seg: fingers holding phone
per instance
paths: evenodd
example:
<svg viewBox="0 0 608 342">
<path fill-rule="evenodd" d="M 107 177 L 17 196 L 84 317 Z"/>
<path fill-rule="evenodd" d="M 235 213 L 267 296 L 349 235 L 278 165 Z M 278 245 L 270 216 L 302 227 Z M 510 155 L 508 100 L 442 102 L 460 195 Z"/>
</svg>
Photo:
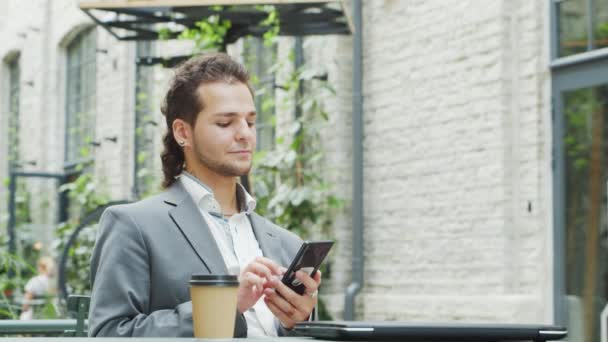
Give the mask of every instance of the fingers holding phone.
<svg viewBox="0 0 608 342">
<path fill-rule="evenodd" d="M 308 319 L 317 303 L 317 294 L 321 281 L 321 272 L 318 270 L 312 278 L 308 273 L 301 271 L 296 271 L 295 276 L 304 287 L 304 293 L 300 295 L 281 281 L 274 279 L 268 284 L 273 288 L 267 288 L 264 290 L 265 302 L 273 314 L 277 317 L 284 327 L 290 329 L 298 322 L 304 321 Z"/>
<path fill-rule="evenodd" d="M 239 276 L 239 285 L 237 301 L 237 305 L 239 312 L 243 313 L 254 305 L 262 296 L 264 288 L 269 286 L 269 280 L 276 279 L 284 273 L 281 267 L 268 258 L 262 257 L 258 257 L 246 266 L 241 272 Z"/>
<path fill-rule="evenodd" d="M 273 313 L 281 322 L 284 327 L 291 328 L 298 322 L 307 320 L 311 313 L 317 303 L 316 295 L 321 281 L 321 274 L 318 270 L 333 244 L 333 241 L 306 241 L 302 245 L 280 281 L 274 280 L 270 282 L 270 287 L 264 290 L 266 304 Z"/>
<path fill-rule="evenodd" d="M 267 258 L 259 258 L 245 269 L 243 275 L 243 292 L 239 291 L 239 299 L 238 304 L 239 310 L 243 312 L 255 304 L 261 296 L 265 294 L 265 302 L 270 310 L 281 322 L 284 327 L 291 328 L 298 322 L 307 320 L 317 303 L 316 295 L 321 281 L 321 274 L 319 268 L 333 245 L 334 241 L 305 241 L 301 246 L 291 263 L 288 269 L 283 269 Z M 263 288 L 263 292 L 259 293 L 259 288 Z M 282 275 L 281 280 L 276 275 Z"/>
<path fill-rule="evenodd" d="M 302 271 L 313 277 L 321 265 L 333 245 L 334 241 L 305 241 L 302 245 L 293 260 L 289 267 L 283 276 L 282 282 L 298 294 L 303 294 L 305 291 L 305 287 L 295 275 L 297 271 Z"/>
</svg>

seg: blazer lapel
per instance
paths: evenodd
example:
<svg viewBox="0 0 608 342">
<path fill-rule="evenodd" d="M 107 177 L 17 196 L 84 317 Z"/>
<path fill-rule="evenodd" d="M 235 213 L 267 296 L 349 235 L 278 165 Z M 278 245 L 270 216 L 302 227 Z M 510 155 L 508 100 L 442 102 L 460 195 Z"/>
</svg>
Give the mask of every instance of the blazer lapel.
<svg viewBox="0 0 608 342">
<path fill-rule="evenodd" d="M 282 257 L 282 248 L 278 236 L 270 230 L 267 222 L 263 218 L 253 212 L 252 214 L 248 215 L 254 232 L 264 256 L 284 266 L 285 262 Z"/>
<path fill-rule="evenodd" d="M 198 208 L 178 180 L 176 183 L 169 189 L 167 198 L 165 200 L 166 203 L 174 207 L 169 210 L 169 214 L 173 221 L 211 274 L 227 274 L 228 272 L 221 254 L 214 237 Z"/>
</svg>

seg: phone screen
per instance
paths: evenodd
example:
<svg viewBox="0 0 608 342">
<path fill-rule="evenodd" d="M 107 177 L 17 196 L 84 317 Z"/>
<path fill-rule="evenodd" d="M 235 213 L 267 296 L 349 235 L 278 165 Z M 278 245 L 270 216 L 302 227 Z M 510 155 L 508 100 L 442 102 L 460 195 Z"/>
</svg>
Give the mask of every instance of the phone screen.
<svg viewBox="0 0 608 342">
<path fill-rule="evenodd" d="M 318 241 L 310 242 L 304 242 L 288 269 L 284 275 L 282 281 L 285 284 L 297 293 L 301 295 L 305 292 L 305 286 L 295 277 L 295 273 L 299 270 L 307 273 L 312 277 L 313 277 L 327 255 L 334 242 L 332 241 Z"/>
</svg>

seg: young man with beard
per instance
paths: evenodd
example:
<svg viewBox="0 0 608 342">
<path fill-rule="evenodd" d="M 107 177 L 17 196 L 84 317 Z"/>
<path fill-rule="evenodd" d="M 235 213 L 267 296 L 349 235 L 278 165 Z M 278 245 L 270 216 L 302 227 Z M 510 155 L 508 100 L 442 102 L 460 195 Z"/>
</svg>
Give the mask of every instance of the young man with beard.
<svg viewBox="0 0 608 342">
<path fill-rule="evenodd" d="M 321 280 L 319 273 L 314 279 L 304 272 L 298 272 L 297 277 L 306 287 L 306 293 L 300 296 L 280 282 L 280 277 L 303 242 L 297 236 L 277 226 L 254 212 L 256 201 L 237 181 L 238 177 L 247 174 L 251 169 L 253 153 L 256 147 L 256 112 L 248 75 L 244 67 L 224 54 L 213 54 L 191 59 L 176 69 L 162 108 L 167 126 L 162 157 L 164 180 L 162 193 L 132 204 L 111 207 L 103 213 L 91 264 L 92 294 L 89 318 L 89 336 L 170 336 L 193 337 L 192 314 L 188 282 L 192 274 L 237 274 L 239 281 L 235 337 L 286 335 L 296 322 L 309 319 L 317 301 L 316 294 Z"/>
</svg>

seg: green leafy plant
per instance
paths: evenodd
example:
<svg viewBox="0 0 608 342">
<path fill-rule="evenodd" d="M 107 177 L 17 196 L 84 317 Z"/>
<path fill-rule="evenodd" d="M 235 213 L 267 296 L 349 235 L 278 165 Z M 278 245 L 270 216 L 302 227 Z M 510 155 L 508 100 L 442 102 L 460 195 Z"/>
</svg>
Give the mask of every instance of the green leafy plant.
<svg viewBox="0 0 608 342">
<path fill-rule="evenodd" d="M 280 30 L 280 20 L 278 12 L 274 6 L 270 5 L 260 5 L 255 7 L 261 11 L 267 13 L 267 17 L 261 22 L 260 26 L 268 28 L 263 35 L 264 42 L 267 47 L 270 47 L 274 45 L 279 34 Z"/>
<path fill-rule="evenodd" d="M 28 224 L 32 222 L 31 207 L 31 193 L 24 182 L 14 179 L 16 183 L 15 192 L 15 232 L 17 249 L 16 254 L 11 254 L 8 249 L 8 236 L 2 236 L 0 240 L 0 317 L 9 318 L 14 318 L 18 316 L 18 311 L 21 305 L 15 305 L 14 300 L 19 297 L 22 293 L 26 280 L 36 273 L 36 269 L 30 265 L 34 265 L 40 256 L 40 252 L 39 247 L 36 247 L 36 236 L 32 233 Z M 10 186 L 11 179 L 7 178 L 4 183 L 7 188 Z M 8 222 L 8 214 L 5 220 Z"/>
<path fill-rule="evenodd" d="M 54 242 L 54 248 L 59 254 L 64 250 L 65 246 L 73 232 L 90 213 L 99 207 L 105 204 L 109 201 L 109 197 L 98 190 L 102 187 L 102 182 L 96 180 L 91 172 L 85 172 L 73 181 L 65 184 L 60 187 L 60 191 L 67 191 L 68 197 L 71 201 L 70 211 L 71 215 L 68 221 L 60 223 L 56 231 L 56 238 Z M 89 279 L 90 261 L 91 254 L 95 241 L 97 224 L 95 223 L 83 228 L 78 235 L 75 242 L 68 251 L 69 260 L 66 270 L 66 281 L 69 293 L 86 294 L 90 293 L 90 283 Z"/>
<path fill-rule="evenodd" d="M 154 104 L 152 99 L 146 91 L 150 91 L 149 85 L 146 81 L 150 82 L 149 76 L 145 76 L 146 78 L 138 80 L 136 103 L 136 116 L 135 143 L 136 145 L 135 150 L 137 153 L 135 160 L 135 164 L 136 172 L 135 176 L 136 196 L 140 198 L 144 198 L 156 193 L 160 190 L 158 177 L 153 171 L 154 163 L 152 159 L 153 155 L 152 151 L 153 143 L 157 133 L 155 127 L 157 124 L 154 120 L 152 113 Z"/>
<path fill-rule="evenodd" d="M 94 246 L 97 228 L 97 224 L 93 224 L 83 228 L 78 235 L 75 242 L 68 251 L 68 261 L 66 267 L 66 283 L 67 289 L 70 294 L 91 294 L 89 273 L 90 269 L 90 261 L 92 250 Z M 53 246 L 59 251 L 63 251 L 66 243 L 78 225 L 76 222 L 65 222 L 59 225 L 56 231 L 56 238 Z"/>
<path fill-rule="evenodd" d="M 23 259 L 18 256 L 9 253 L 6 247 L 7 243 L 6 239 L 2 238 L 0 241 L 0 318 L 7 319 L 16 319 L 19 315 L 20 305 L 15 304 L 13 300 L 16 292 L 23 288 L 25 284 L 24 278 L 14 276 L 16 273 L 25 270 L 32 275 L 36 272 L 35 268 Z"/>
<path fill-rule="evenodd" d="M 219 15 L 212 15 L 207 18 L 196 23 L 194 28 L 184 30 L 179 36 L 180 39 L 194 41 L 195 44 L 194 53 L 201 53 L 205 51 L 216 49 L 224 44 L 225 37 L 232 24 L 230 20 L 221 19 Z"/>
<path fill-rule="evenodd" d="M 317 146 L 323 146 L 320 133 L 327 123 L 328 115 L 324 110 L 321 102 L 323 95 L 315 92 L 331 92 L 331 88 L 326 84 L 321 86 L 318 85 L 296 103 L 302 110 L 302 115 L 295 119 L 288 131 L 288 137 L 279 137 L 273 150 L 256 152 L 254 172 L 252 176 L 255 194 L 259 204 L 258 211 L 278 224 L 305 237 L 310 237 L 310 232 L 315 231 L 327 236 L 337 210 L 344 202 L 331 193 L 331 186 L 323 176 L 323 151 Z M 305 67 L 292 73 L 291 79 L 298 82 L 288 82 L 284 87 L 285 92 L 297 91 L 302 82 L 310 81 L 311 74 Z"/>
</svg>

